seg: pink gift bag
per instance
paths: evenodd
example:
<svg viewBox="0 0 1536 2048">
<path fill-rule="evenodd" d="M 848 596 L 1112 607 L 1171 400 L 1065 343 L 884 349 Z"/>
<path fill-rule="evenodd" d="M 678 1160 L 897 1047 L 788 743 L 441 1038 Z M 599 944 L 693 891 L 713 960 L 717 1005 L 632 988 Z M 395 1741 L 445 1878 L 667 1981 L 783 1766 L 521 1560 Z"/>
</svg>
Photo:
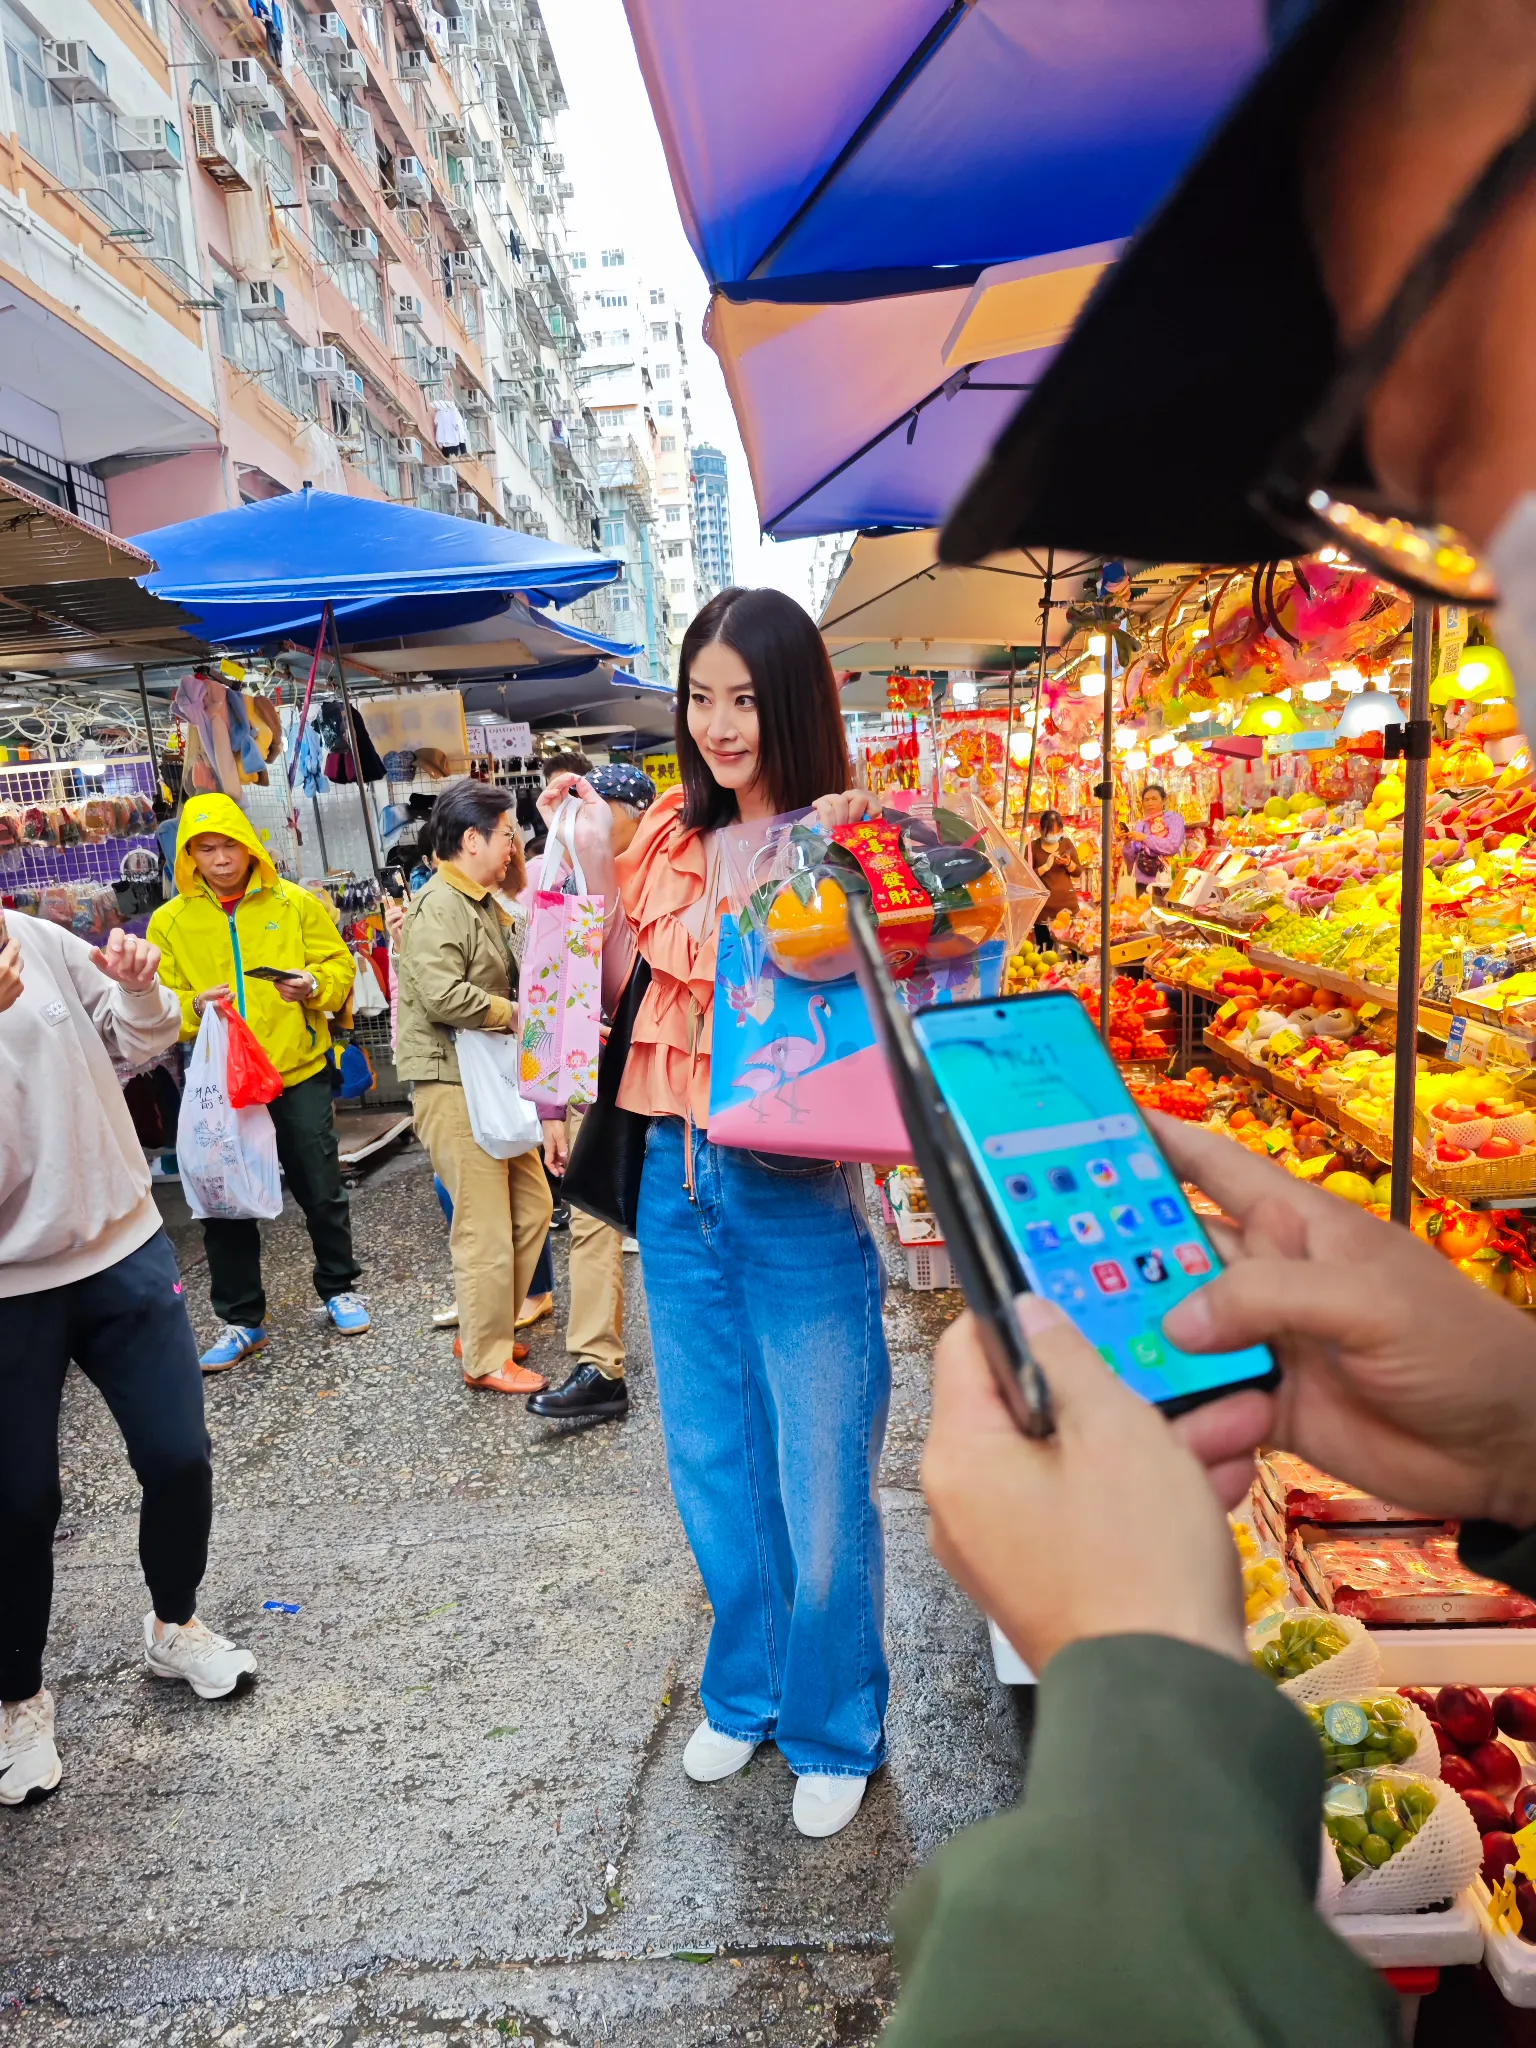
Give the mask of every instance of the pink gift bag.
<svg viewBox="0 0 1536 2048">
<path fill-rule="evenodd" d="M 575 802 L 563 803 L 550 830 L 536 888 L 519 985 L 520 1030 L 519 1093 L 545 1110 L 587 1105 L 596 1099 L 600 1028 L 600 971 L 604 916 L 604 899 L 586 893 L 585 878 L 574 850 Z M 558 885 L 564 851 L 568 851 L 576 893 L 567 895 Z"/>
</svg>

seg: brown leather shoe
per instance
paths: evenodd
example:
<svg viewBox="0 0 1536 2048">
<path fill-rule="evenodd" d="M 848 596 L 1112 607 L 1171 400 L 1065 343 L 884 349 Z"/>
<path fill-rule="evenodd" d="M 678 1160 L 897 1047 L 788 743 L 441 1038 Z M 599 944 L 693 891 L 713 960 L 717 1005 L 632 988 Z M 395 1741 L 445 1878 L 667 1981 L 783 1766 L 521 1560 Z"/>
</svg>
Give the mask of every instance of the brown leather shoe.
<svg viewBox="0 0 1536 2048">
<path fill-rule="evenodd" d="M 543 1391 L 549 1385 L 545 1376 L 529 1370 L 510 1360 L 494 1373 L 477 1377 L 464 1374 L 464 1382 L 467 1387 L 511 1394 L 531 1394 Z"/>
<path fill-rule="evenodd" d="M 512 1357 L 512 1362 L 520 1364 L 529 1357 L 529 1346 L 517 1341 L 513 1346 Z M 458 1337 L 454 1339 L 453 1354 L 456 1359 L 462 1360 L 463 1355 L 462 1338 Z"/>
</svg>

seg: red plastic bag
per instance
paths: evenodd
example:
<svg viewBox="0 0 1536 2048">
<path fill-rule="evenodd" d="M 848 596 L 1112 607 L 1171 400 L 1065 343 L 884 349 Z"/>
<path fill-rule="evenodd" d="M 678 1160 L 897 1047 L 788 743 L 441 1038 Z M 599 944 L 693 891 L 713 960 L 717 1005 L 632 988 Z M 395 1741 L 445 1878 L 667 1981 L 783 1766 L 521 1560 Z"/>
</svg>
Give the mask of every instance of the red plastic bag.
<svg viewBox="0 0 1536 2048">
<path fill-rule="evenodd" d="M 241 1109 L 269 1103 L 283 1092 L 283 1079 L 246 1021 L 229 1003 L 220 1003 L 229 1031 L 227 1085 L 232 1108 Z"/>
</svg>

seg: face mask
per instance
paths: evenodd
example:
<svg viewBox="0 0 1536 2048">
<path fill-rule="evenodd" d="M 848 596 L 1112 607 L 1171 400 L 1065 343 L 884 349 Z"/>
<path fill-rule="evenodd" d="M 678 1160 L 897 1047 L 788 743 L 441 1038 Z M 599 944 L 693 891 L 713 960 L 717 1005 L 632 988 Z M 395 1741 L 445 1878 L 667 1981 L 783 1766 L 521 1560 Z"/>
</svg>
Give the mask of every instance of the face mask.
<svg viewBox="0 0 1536 2048">
<path fill-rule="evenodd" d="M 1487 552 L 1502 596 L 1497 612 L 1497 641 L 1508 661 L 1515 683 L 1520 727 L 1528 742 L 1536 745 L 1536 491 L 1518 500 L 1493 537 Z"/>
</svg>

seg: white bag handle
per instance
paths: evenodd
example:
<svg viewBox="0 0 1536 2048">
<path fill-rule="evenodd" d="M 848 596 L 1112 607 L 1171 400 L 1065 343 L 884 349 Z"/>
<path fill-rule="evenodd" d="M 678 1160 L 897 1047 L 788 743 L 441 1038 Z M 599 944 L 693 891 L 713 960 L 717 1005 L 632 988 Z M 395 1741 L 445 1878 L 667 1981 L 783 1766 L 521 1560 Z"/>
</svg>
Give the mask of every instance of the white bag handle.
<svg viewBox="0 0 1536 2048">
<path fill-rule="evenodd" d="M 540 890 L 552 890 L 558 881 L 559 871 L 555 858 L 558 847 L 563 844 L 567 852 L 578 895 L 588 894 L 584 873 L 575 850 L 574 832 L 576 816 L 580 808 L 580 800 L 568 795 L 561 803 L 550 827 L 542 860 L 538 885 Z"/>
</svg>

